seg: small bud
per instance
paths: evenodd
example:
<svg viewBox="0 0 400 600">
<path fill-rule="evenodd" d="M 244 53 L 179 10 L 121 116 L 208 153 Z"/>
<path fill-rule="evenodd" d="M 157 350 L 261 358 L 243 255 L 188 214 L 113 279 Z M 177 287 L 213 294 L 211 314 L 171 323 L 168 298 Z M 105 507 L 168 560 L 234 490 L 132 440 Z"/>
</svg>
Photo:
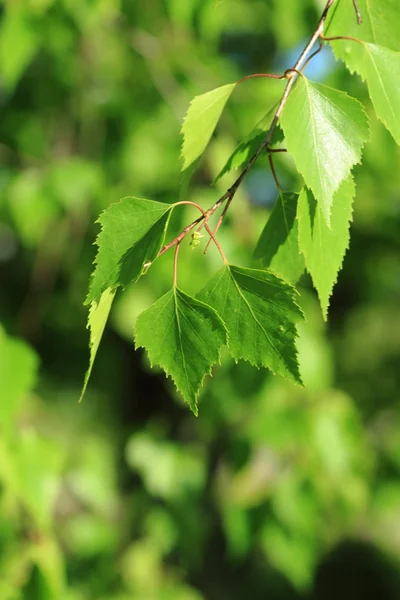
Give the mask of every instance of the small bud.
<svg viewBox="0 0 400 600">
<path fill-rule="evenodd" d="M 197 231 L 196 231 L 191 234 L 191 238 L 190 247 L 193 248 L 199 245 L 200 243 L 200 238 L 201 240 L 204 236 L 204 235 Z"/>
</svg>

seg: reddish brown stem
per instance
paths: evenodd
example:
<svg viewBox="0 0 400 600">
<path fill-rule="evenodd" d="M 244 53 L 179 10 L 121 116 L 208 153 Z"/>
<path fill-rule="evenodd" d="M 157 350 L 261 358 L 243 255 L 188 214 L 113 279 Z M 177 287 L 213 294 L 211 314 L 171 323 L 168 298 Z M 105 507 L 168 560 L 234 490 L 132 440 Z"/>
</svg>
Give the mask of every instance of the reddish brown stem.
<svg viewBox="0 0 400 600">
<path fill-rule="evenodd" d="M 228 200 L 219 218 L 213 233 L 215 237 L 220 227 L 221 226 L 226 214 L 233 199 L 232 195 Z M 207 253 L 210 243 L 211 240 L 209 240 L 205 248 L 204 253 L 205 254 Z"/>
<path fill-rule="evenodd" d="M 263 151 L 270 146 L 273 134 L 277 124 L 281 116 L 289 95 L 293 88 L 298 76 L 302 75 L 301 70 L 305 63 L 314 45 L 323 35 L 323 30 L 329 11 L 335 0 L 328 0 L 323 11 L 315 30 L 300 55 L 293 68 L 286 71 L 284 77 L 288 79 L 285 89 L 269 128 L 264 139 L 256 151 L 251 157 L 242 172 L 233 184 L 205 213 L 207 219 L 226 201 L 228 201 L 220 218 L 217 227 L 218 229 L 238 189 L 246 176 Z M 185 236 L 193 229 L 205 220 L 205 216 L 201 216 L 189 225 L 173 240 L 161 249 L 158 255 L 159 257 L 176 244 L 180 243 Z M 272 78 L 281 78 L 279 75 Z"/>
<path fill-rule="evenodd" d="M 179 242 L 176 244 L 174 256 L 173 275 L 173 283 L 174 289 L 177 285 L 177 274 L 178 258 L 180 247 L 180 243 L 182 242 Z"/>
<path fill-rule="evenodd" d="M 323 35 L 321 35 L 321 39 L 328 42 L 332 41 L 343 40 L 347 40 L 356 42 L 362 45 L 364 45 L 363 41 L 357 38 L 349 36 L 339 36 L 327 37 Z"/>
<path fill-rule="evenodd" d="M 277 187 L 280 192 L 282 191 L 282 188 L 278 178 L 277 174 L 273 160 L 272 154 L 270 153 L 268 153 L 268 158 L 271 170 L 275 183 Z"/>
<path fill-rule="evenodd" d="M 204 220 L 202 224 L 206 230 L 210 237 L 207 248 L 211 241 L 213 241 L 219 251 L 223 261 L 227 264 L 228 262 L 221 246 L 215 236 L 217 232 L 212 232 L 208 225 L 208 220 L 209 216 L 200 205 L 192 201 L 180 201 L 176 203 L 175 202 L 174 207 L 181 205 L 188 205 L 193 206 L 199 210 L 202 213 Z M 182 240 L 180 240 L 179 243 L 180 244 Z"/>
<path fill-rule="evenodd" d="M 268 74 L 253 74 L 245 76 L 236 82 L 239 84 L 249 79 L 256 78 L 271 78 L 280 80 L 284 79 L 284 75 Z"/>
<path fill-rule="evenodd" d="M 311 60 L 320 53 L 323 48 L 323 45 L 321 41 L 319 44 L 319 48 L 314 52 L 310 55 L 304 64 L 302 68 L 302 72 L 303 72 Z"/>
</svg>

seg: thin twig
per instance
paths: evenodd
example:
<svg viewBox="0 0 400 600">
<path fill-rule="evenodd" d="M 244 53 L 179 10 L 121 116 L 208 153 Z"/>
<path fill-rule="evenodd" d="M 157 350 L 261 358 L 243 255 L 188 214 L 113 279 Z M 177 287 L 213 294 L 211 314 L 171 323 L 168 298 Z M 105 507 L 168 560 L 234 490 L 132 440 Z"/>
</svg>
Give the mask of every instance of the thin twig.
<svg viewBox="0 0 400 600">
<path fill-rule="evenodd" d="M 365 44 L 365 42 L 357 38 L 349 36 L 339 36 L 327 37 L 323 35 L 321 35 L 321 39 L 328 42 L 340 40 L 344 40 L 353 41 L 363 45 Z"/>
<path fill-rule="evenodd" d="M 256 78 L 270 78 L 277 79 L 279 80 L 284 79 L 284 75 L 268 74 L 253 74 L 245 76 L 236 82 L 239 84 L 249 79 Z"/>
<path fill-rule="evenodd" d="M 304 71 L 307 66 L 312 59 L 320 53 L 323 48 L 324 47 L 322 42 L 320 40 L 319 44 L 319 48 L 308 57 L 302 68 L 302 71 Z"/>
<path fill-rule="evenodd" d="M 314 45 L 323 33 L 324 26 L 330 9 L 336 0 L 328 0 L 320 18 L 316 28 L 300 55 L 292 69 L 286 71 L 285 76 L 288 80 L 285 89 L 268 130 L 264 139 L 254 154 L 252 155 L 247 164 L 231 187 L 208 209 L 204 212 L 207 217 L 201 216 L 183 229 L 179 235 L 161 249 L 158 255 L 159 257 L 176 244 L 180 243 L 185 236 L 194 228 L 202 223 L 205 218 L 209 218 L 224 202 L 228 201 L 218 222 L 217 227 L 219 228 L 236 193 L 242 182 L 263 151 L 271 145 L 272 137 L 277 124 L 281 116 L 290 93 L 300 73 L 301 69 L 305 63 Z M 290 78 L 286 77 L 289 73 L 293 73 Z"/>
<path fill-rule="evenodd" d="M 175 288 L 177 285 L 177 272 L 178 258 L 180 247 L 181 242 L 179 242 L 176 244 L 174 256 L 173 275 L 173 287 Z"/>
<path fill-rule="evenodd" d="M 188 205 L 193 206 L 199 210 L 203 214 L 204 220 L 202 224 L 206 230 L 210 237 L 207 247 L 212 240 L 219 251 L 224 262 L 228 264 L 228 262 L 221 246 L 216 238 L 216 232 L 212 232 L 208 225 L 208 219 L 209 217 L 202 207 L 196 203 L 192 201 L 181 201 L 174 204 L 174 207 L 181 205 Z"/>
<path fill-rule="evenodd" d="M 233 196 L 231 196 L 226 203 L 222 212 L 219 218 L 215 228 L 212 235 L 216 236 L 220 227 L 221 226 L 226 214 L 233 199 Z M 205 254 L 206 254 L 210 245 L 210 240 L 209 240 L 205 248 L 204 253 Z"/>
<path fill-rule="evenodd" d="M 271 170 L 274 180 L 279 192 L 283 191 L 282 190 L 282 187 L 279 181 L 275 167 L 273 160 L 272 154 L 269 151 L 268 154 L 268 158 Z"/>
<path fill-rule="evenodd" d="M 357 21 L 358 25 L 361 25 L 363 21 L 359 8 L 357 2 L 357 0 L 353 0 L 353 5 L 356 13 Z"/>
</svg>

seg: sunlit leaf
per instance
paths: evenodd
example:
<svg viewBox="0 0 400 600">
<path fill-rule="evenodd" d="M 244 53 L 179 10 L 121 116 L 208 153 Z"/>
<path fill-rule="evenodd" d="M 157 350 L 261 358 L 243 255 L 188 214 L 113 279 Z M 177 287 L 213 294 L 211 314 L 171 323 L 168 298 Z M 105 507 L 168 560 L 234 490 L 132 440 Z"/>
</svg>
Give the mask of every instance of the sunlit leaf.
<svg viewBox="0 0 400 600">
<path fill-rule="evenodd" d="M 311 82 L 303 76 L 298 79 L 293 91 L 288 98 L 282 117 L 281 122 L 285 135 L 287 147 L 305 181 L 307 187 L 311 189 L 316 199 L 320 203 L 325 220 L 329 224 L 333 197 L 342 182 L 350 173 L 353 166 L 360 161 L 362 148 L 369 136 L 369 123 L 368 118 L 361 104 L 343 92 L 323 85 Z"/>
<path fill-rule="evenodd" d="M 362 25 L 357 24 L 352 0 L 337 0 L 331 10 L 326 28 L 325 35 L 329 37 L 338 36 L 345 36 L 354 37 L 369 43 L 381 45 L 394 51 L 400 51 L 399 23 L 400 19 L 400 3 L 396 0 L 387 0 L 383 2 L 378 0 L 357 0 L 362 18 Z M 361 45 L 356 42 L 349 40 L 343 43 L 332 42 L 332 46 L 336 56 L 343 59 L 351 70 L 356 70 L 363 51 Z"/>
<path fill-rule="evenodd" d="M 295 342 L 297 335 L 296 322 L 303 318 L 303 314 L 296 302 L 296 290 L 270 272 L 233 266 L 225 266 L 201 291 L 198 297 L 214 308 L 225 322 L 229 336 L 229 349 L 235 360 L 243 359 L 258 367 L 267 367 L 273 372 L 301 382 L 298 366 Z"/>
<path fill-rule="evenodd" d="M 378 117 L 385 125 L 391 133 L 398 144 L 400 144 L 400 88 L 399 84 L 400 76 L 400 52 L 395 52 L 386 48 L 373 44 L 367 43 L 360 46 L 360 54 L 355 69 L 367 83 L 372 102 Z M 341 40 L 335 43 L 341 46 L 344 42 Z"/>
<path fill-rule="evenodd" d="M 164 295 L 153 305 L 138 317 L 135 328 L 135 347 L 143 347 L 147 350 L 151 364 L 161 366 L 172 379 L 193 412 L 197 415 L 197 401 L 199 390 L 206 375 L 210 373 L 213 365 L 219 361 L 221 348 L 227 341 L 227 335 L 225 326 L 215 310 L 203 302 L 189 296 L 175 287 Z"/>
<path fill-rule="evenodd" d="M 182 170 L 185 171 L 197 159 L 201 156 L 209 142 L 227 101 L 232 93 L 237 83 L 220 87 L 200 96 L 195 97 L 191 103 L 183 123 L 182 130 L 183 137 L 182 152 L 181 152 L 183 161 Z"/>
<path fill-rule="evenodd" d="M 304 188 L 300 195 L 298 205 L 299 246 L 304 255 L 306 267 L 311 276 L 319 297 L 324 317 L 326 319 L 329 304 L 329 300 L 339 272 L 342 266 L 344 256 L 349 245 L 350 235 L 349 227 L 352 216 L 352 208 L 355 191 L 354 180 L 350 176 L 340 187 L 336 193 L 333 200 L 330 229 L 326 224 L 321 208 L 315 199 L 311 191 Z"/>
<path fill-rule="evenodd" d="M 89 366 L 85 376 L 84 382 L 80 398 L 81 401 L 85 393 L 99 346 L 104 330 L 114 298 L 116 290 L 108 289 L 102 293 L 99 302 L 92 300 L 89 311 L 88 323 L 87 326 L 90 332 L 90 336 L 89 347 L 90 351 Z"/>
<path fill-rule="evenodd" d="M 157 256 L 163 242 L 170 214 L 171 205 L 144 199 L 129 197 L 111 205 L 100 216 L 101 231 L 97 239 L 98 252 L 95 261 L 95 268 L 86 302 L 99 301 L 102 293 L 109 288 L 113 289 L 119 286 L 125 287 L 130 283 L 135 281 L 142 275 L 145 264 L 154 260 Z"/>
</svg>

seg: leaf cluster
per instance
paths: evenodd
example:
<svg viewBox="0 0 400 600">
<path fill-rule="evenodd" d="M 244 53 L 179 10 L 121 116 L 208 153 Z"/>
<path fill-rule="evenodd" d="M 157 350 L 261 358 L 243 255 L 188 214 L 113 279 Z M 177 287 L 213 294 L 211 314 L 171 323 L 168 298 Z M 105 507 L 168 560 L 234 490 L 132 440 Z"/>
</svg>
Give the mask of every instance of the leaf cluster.
<svg viewBox="0 0 400 600">
<path fill-rule="evenodd" d="M 170 216 L 174 207 L 183 203 L 169 204 L 129 197 L 105 210 L 99 220 L 102 228 L 97 241 L 98 252 L 87 301 L 91 305 L 88 325 L 91 331 L 89 370 L 85 380 L 85 389 L 116 289 L 137 281 L 160 255 L 176 246 L 173 288 L 139 316 L 135 328 L 135 344 L 147 349 L 151 364 L 162 366 L 196 414 L 198 393 L 204 378 L 220 360 L 222 346 L 226 345 L 235 360 L 243 359 L 258 367 L 264 367 L 301 384 L 296 348 L 297 324 L 304 316 L 297 303 L 295 286 L 305 271 L 310 274 L 321 304 L 323 316 L 327 318 L 330 297 L 349 245 L 355 187 L 353 168 L 361 162 L 363 149 L 370 137 L 370 120 L 363 105 L 345 92 L 309 80 L 300 69 L 312 49 L 310 45 L 294 67 L 281 76 L 265 74 L 259 76 L 281 79 L 287 84 L 281 102 L 272 107 L 228 159 L 217 179 L 238 168 L 242 170 L 237 180 L 213 206 L 206 210 L 197 206 L 203 215 L 185 228 L 179 236 L 163 247 Z M 390 1 L 384 10 L 379 10 L 368 0 L 359 3 L 364 25 L 355 25 L 354 4 L 347 0 L 337 0 L 324 24 L 333 3 L 328 3 L 320 23 L 326 26 L 323 34 L 318 26 L 313 39 L 333 45 L 336 56 L 343 59 L 350 70 L 359 73 L 366 82 L 377 115 L 400 144 L 400 95 L 398 81 L 400 74 L 400 45 L 396 36 L 386 36 L 400 16 L 398 3 Z M 254 257 L 265 268 L 253 269 L 230 265 L 215 237 L 236 192 L 250 169 L 263 151 L 267 152 L 278 190 L 278 198 L 254 251 Z M 205 151 L 229 98 L 244 79 L 193 98 L 183 123 L 182 170 L 188 179 Z M 222 255 L 224 266 L 204 287 L 194 299 L 176 286 L 178 250 L 182 239 L 199 225 L 192 235 L 192 247 L 199 244 L 201 227 L 205 228 Z M 305 185 L 299 192 L 282 190 L 274 165 L 274 152 L 289 152 Z M 208 225 L 208 218 L 223 205 L 222 213 L 213 234 Z"/>
</svg>

